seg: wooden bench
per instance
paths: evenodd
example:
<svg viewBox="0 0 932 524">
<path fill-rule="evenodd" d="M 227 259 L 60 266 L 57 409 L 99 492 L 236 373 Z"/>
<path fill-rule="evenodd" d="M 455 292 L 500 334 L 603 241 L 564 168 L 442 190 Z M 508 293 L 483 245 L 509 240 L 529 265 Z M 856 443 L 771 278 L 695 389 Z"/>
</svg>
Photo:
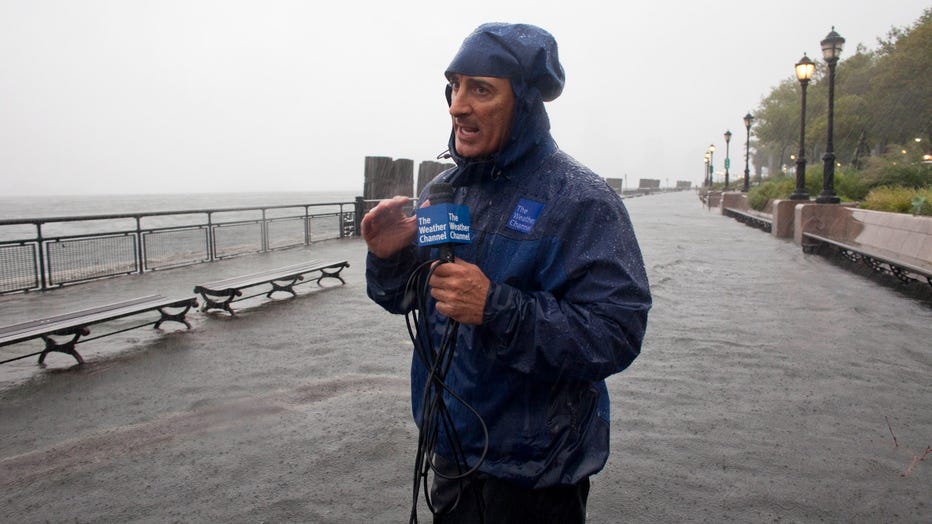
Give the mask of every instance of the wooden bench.
<svg viewBox="0 0 932 524">
<path fill-rule="evenodd" d="M 312 261 L 273 269 L 251 274 L 198 285 L 194 286 L 194 292 L 201 295 L 203 299 L 202 311 L 206 312 L 213 309 L 226 311 L 233 315 L 232 303 L 265 294 L 266 298 L 271 298 L 272 294 L 278 291 L 290 293 L 293 297 L 297 295 L 294 288 L 299 282 L 303 281 L 306 274 L 319 272 L 320 276 L 316 280 L 318 286 L 324 278 L 334 278 L 345 284 L 340 272 L 346 267 L 350 267 L 346 260 L 329 262 Z M 267 285 L 271 285 L 272 289 L 267 292 L 261 292 L 243 297 L 243 290 L 252 287 Z"/>
<path fill-rule="evenodd" d="M 806 253 L 813 253 L 819 246 L 826 244 L 838 249 L 843 256 L 853 262 L 861 261 L 876 272 L 888 271 L 902 281 L 907 282 L 919 279 L 912 276 L 923 278 L 932 286 L 932 263 L 900 253 L 862 244 L 852 241 L 843 241 L 810 232 L 803 232 L 802 250 Z"/>
<path fill-rule="evenodd" d="M 197 306 L 197 298 L 169 299 L 159 295 L 152 295 L 37 320 L 21 323 L 0 328 L 0 346 L 5 346 L 40 338 L 45 342 L 45 350 L 1 361 L 0 364 L 39 355 L 39 364 L 43 364 L 49 352 L 61 352 L 72 356 L 82 365 L 84 361 L 75 348 L 76 344 L 126 331 L 147 325 L 153 325 L 157 329 L 166 321 L 182 322 L 190 330 L 190 325 L 184 317 L 191 307 Z M 102 334 L 91 338 L 79 339 L 90 334 L 90 326 L 149 311 L 158 311 L 161 316 L 158 320 Z M 52 337 L 71 337 L 63 342 L 57 341 Z M 169 313 L 169 309 L 181 308 L 181 312 Z"/>
</svg>

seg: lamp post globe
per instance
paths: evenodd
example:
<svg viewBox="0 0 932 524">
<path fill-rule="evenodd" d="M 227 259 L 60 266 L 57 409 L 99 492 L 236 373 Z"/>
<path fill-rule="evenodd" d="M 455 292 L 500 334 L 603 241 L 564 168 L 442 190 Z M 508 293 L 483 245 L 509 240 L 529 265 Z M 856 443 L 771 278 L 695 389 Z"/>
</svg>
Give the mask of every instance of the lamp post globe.
<svg viewBox="0 0 932 524">
<path fill-rule="evenodd" d="M 725 183 L 724 190 L 728 192 L 729 186 L 729 176 L 730 158 L 729 147 L 730 141 L 732 134 L 729 129 L 725 131 L 724 137 L 726 144 L 725 174 Z"/>
<path fill-rule="evenodd" d="M 827 134 L 826 151 L 823 156 L 823 185 L 821 193 L 815 200 L 819 203 L 839 203 L 840 201 L 834 190 L 834 180 L 835 158 L 833 140 L 835 73 L 836 66 L 842 51 L 845 40 L 835 31 L 833 26 L 831 31 L 821 42 L 823 57 L 827 63 L 829 74 L 829 86 L 827 124 Z"/>
<path fill-rule="evenodd" d="M 743 119 L 746 129 L 746 151 L 745 160 L 744 181 L 742 191 L 746 193 L 749 191 L 749 140 L 750 128 L 754 118 L 750 112 L 748 112 Z"/>
<path fill-rule="evenodd" d="M 790 196 L 790 200 L 809 200 L 809 196 L 805 187 L 805 171 L 806 167 L 805 148 L 806 93 L 808 84 L 812 77 L 815 69 L 815 63 L 804 54 L 800 60 L 795 66 L 795 70 L 797 78 L 801 86 L 801 105 L 799 149 L 796 158 L 796 185 L 795 190 Z"/>
</svg>

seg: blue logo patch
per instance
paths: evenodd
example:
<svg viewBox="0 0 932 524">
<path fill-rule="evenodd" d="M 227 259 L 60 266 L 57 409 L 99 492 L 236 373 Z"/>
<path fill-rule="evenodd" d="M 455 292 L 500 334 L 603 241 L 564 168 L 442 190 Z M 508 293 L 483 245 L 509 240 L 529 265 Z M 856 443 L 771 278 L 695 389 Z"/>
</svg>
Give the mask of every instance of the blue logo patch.
<svg viewBox="0 0 932 524">
<path fill-rule="evenodd" d="M 521 198 L 516 206 L 507 224 L 508 228 L 525 234 L 530 233 L 545 204 Z"/>
</svg>

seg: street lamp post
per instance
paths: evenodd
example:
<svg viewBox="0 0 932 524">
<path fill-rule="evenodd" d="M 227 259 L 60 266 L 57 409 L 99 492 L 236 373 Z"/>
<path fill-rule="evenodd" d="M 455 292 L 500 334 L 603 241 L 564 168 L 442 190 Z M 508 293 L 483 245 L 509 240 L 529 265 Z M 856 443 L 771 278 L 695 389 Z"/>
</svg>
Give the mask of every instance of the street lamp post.
<svg viewBox="0 0 932 524">
<path fill-rule="evenodd" d="M 797 78 L 801 86 L 801 111 L 800 136 L 798 154 L 796 160 L 796 184 L 795 191 L 790 196 L 790 200 L 809 200 L 809 196 L 805 187 L 805 170 L 806 166 L 805 149 L 805 129 L 806 107 L 806 98 L 807 86 L 813 75 L 815 68 L 815 64 L 805 54 L 795 66 L 795 70 Z"/>
<path fill-rule="evenodd" d="M 834 95 L 835 71 L 845 40 L 835 31 L 833 26 L 831 32 L 821 42 L 823 57 L 826 61 L 829 71 L 829 97 L 827 119 L 827 136 L 826 151 L 823 157 L 823 189 L 815 201 L 819 203 L 839 203 L 840 201 L 834 190 L 834 178 L 835 158 L 833 147 Z"/>
<path fill-rule="evenodd" d="M 732 134 L 729 129 L 725 131 L 724 137 L 726 144 L 725 174 L 725 185 L 724 190 L 728 192 L 729 186 L 729 176 L 730 158 L 729 147 L 730 141 Z"/>
<path fill-rule="evenodd" d="M 704 155 L 704 171 L 703 175 L 704 177 L 703 184 L 711 190 L 711 179 L 709 175 L 709 154 L 707 151 Z"/>
<path fill-rule="evenodd" d="M 710 183 L 709 184 L 711 189 L 713 182 L 714 169 L 713 162 L 715 148 L 714 144 L 710 144 L 708 149 L 709 155 L 709 179 Z"/>
<path fill-rule="evenodd" d="M 746 155 L 745 159 L 744 182 L 742 191 L 746 193 L 749 191 L 749 138 L 750 128 L 754 118 L 749 111 L 743 119 L 746 127 L 747 138 L 746 139 Z"/>
</svg>

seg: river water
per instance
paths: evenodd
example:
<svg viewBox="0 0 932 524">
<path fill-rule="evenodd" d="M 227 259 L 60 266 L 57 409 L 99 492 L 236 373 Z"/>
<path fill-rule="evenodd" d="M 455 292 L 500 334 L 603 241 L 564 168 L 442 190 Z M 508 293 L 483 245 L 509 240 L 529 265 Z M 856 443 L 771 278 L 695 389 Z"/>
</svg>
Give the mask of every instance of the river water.
<svg viewBox="0 0 932 524">
<path fill-rule="evenodd" d="M 347 285 L 309 290 L 296 299 L 250 302 L 235 318 L 191 314 L 193 329 L 158 333 L 139 329 L 79 346 L 89 364 L 74 369 L 66 356 L 52 355 L 47 369 L 19 360 L 0 371 L 0 482 L 4 495 L 4 518 L 12 522 L 403 522 L 409 510 L 415 435 L 408 401 L 409 343 L 403 319 L 385 313 L 365 298 L 363 242 L 354 240 L 324 242 L 303 248 L 91 283 L 43 293 L 0 297 L 0 323 L 71 310 L 78 305 L 153 292 L 188 295 L 194 283 L 313 258 L 347 258 L 353 266 L 344 272 Z M 929 522 L 932 518 L 932 456 L 913 463 L 932 442 L 932 307 L 780 240 L 702 207 L 694 193 L 686 192 L 627 199 L 651 281 L 654 303 L 642 354 L 628 370 L 608 380 L 612 403 L 612 454 L 604 471 L 594 477 L 589 506 L 589 522 Z"/>
<path fill-rule="evenodd" d="M 352 202 L 354 197 L 353 191 L 332 191 L 328 192 L 278 192 L 165 194 L 109 195 L 55 195 L 8 197 L 0 196 L 0 220 L 89 215 L 103 215 L 208 209 L 341 202 Z"/>
</svg>

